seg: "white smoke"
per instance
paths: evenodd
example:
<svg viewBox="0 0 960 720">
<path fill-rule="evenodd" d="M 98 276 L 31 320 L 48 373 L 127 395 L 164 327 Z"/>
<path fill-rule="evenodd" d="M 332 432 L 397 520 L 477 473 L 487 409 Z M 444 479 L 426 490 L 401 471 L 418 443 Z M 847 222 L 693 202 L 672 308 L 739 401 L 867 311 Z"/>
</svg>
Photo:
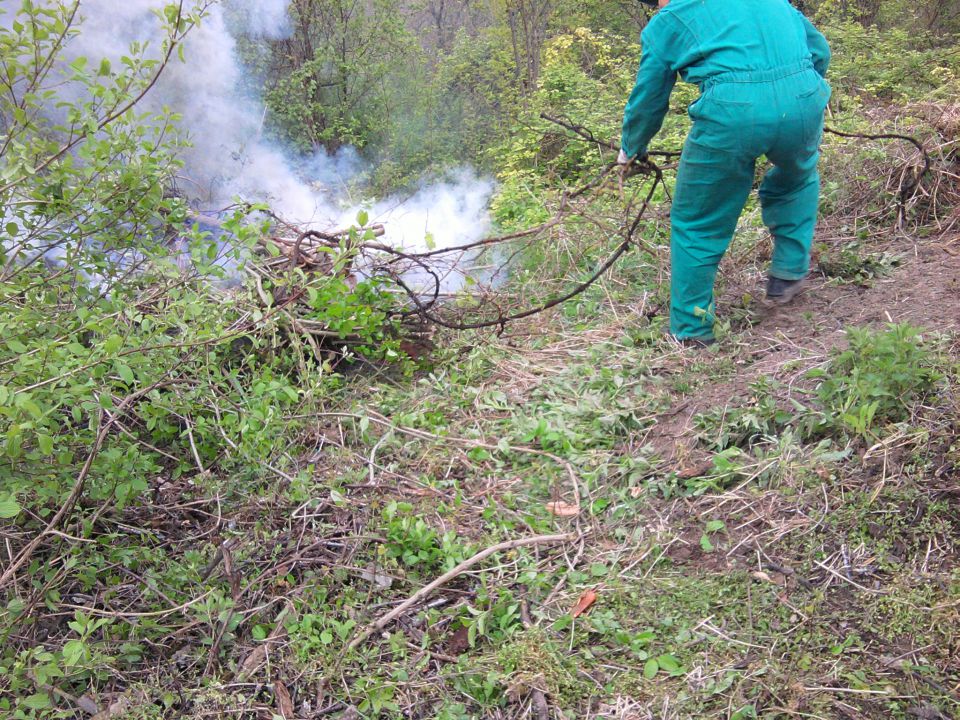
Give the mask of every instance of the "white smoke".
<svg viewBox="0 0 960 720">
<path fill-rule="evenodd" d="M 375 203 L 369 211 L 370 222 L 383 223 L 387 231 L 387 239 L 394 245 L 407 251 L 421 251 L 425 249 L 448 248 L 475 241 L 486 235 L 490 229 L 488 202 L 495 188 L 492 179 L 479 177 L 473 169 L 461 168 L 445 180 L 424 185 L 411 196 L 390 198 Z M 439 263 L 433 268 L 441 281 L 441 291 L 454 292 L 463 285 L 465 272 L 477 281 L 489 274 L 469 265 L 476 253 L 467 253 L 462 257 L 453 257 L 457 264 Z M 433 286 L 430 278 L 415 270 L 413 276 L 423 290 L 429 292 Z M 340 224 L 348 227 L 353 220 L 348 211 L 342 216 Z"/>
<path fill-rule="evenodd" d="M 180 188 L 203 208 L 225 207 L 238 197 L 249 202 L 268 202 L 276 212 L 300 226 L 327 228 L 353 223 L 360 208 L 343 208 L 343 187 L 364 167 L 356 152 L 349 147 L 332 156 L 321 151 L 310 158 L 296 158 L 262 138 L 265 113 L 262 103 L 239 90 L 245 75 L 237 56 L 236 43 L 229 30 L 225 11 L 230 10 L 231 27 L 240 24 L 240 31 L 253 37 L 280 38 L 291 30 L 284 0 L 224 0 L 223 5 L 212 5 L 199 27 L 190 32 L 185 44 L 185 62 L 172 61 L 146 99 L 147 109 L 170 108 L 179 114 L 192 146 L 183 152 L 185 177 Z M 422 189 L 406 202 L 393 198 L 373 205 L 370 220 L 385 223 L 388 241 L 413 249 L 433 245 L 443 247 L 470 242 L 481 237 L 488 230 L 487 205 L 494 185 L 466 170 L 446 181 Z M 83 0 L 80 31 L 67 48 L 68 60 L 85 55 L 94 67 L 105 57 L 115 64 L 127 53 L 131 42 L 147 42 L 158 53 L 159 20 L 153 12 L 162 4 L 157 0 Z M 19 0 L 0 0 L 0 9 L 19 5 Z"/>
<path fill-rule="evenodd" d="M 253 37 L 263 37 L 269 39 L 281 39 L 287 37 L 291 31 L 290 21 L 287 12 L 287 2 L 255 0 L 230 0 L 229 4 L 231 8 L 238 16 L 247 33 Z"/>
</svg>

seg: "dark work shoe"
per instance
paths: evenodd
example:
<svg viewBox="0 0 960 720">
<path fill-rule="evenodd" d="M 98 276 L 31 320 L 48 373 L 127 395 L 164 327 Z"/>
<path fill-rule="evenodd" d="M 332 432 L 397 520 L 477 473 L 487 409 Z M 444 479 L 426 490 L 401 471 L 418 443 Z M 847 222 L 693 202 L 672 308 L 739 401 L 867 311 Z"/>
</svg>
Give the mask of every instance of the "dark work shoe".
<svg viewBox="0 0 960 720">
<path fill-rule="evenodd" d="M 677 340 L 683 347 L 701 348 L 705 348 L 715 344 L 716 340 L 712 337 L 695 337 L 693 338 L 677 338 Z"/>
<path fill-rule="evenodd" d="M 786 280 L 779 278 L 769 276 L 767 281 L 766 296 L 768 300 L 777 304 L 784 304 L 788 303 L 792 300 L 806 288 L 807 277 L 796 280 Z"/>
</svg>

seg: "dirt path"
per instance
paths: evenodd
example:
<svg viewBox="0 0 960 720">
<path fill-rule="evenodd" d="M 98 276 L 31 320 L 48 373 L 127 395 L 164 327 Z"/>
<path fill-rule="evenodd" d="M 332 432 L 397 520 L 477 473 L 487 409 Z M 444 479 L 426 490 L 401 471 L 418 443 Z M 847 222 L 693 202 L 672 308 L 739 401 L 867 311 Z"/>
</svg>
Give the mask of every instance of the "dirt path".
<svg viewBox="0 0 960 720">
<path fill-rule="evenodd" d="M 820 340 L 827 348 L 836 346 L 835 338 L 842 336 L 843 328 L 850 325 L 868 325 L 887 322 L 908 323 L 933 330 L 952 331 L 960 328 L 960 253 L 946 244 L 939 243 L 927 247 L 901 248 L 906 259 L 891 275 L 876 280 L 871 287 L 864 288 L 850 285 L 831 286 L 825 279 L 814 279 L 809 291 L 799 298 L 794 305 L 782 309 L 757 327 L 757 334 L 762 337 L 780 333 L 804 345 L 810 340 Z M 803 320 L 804 313 L 814 313 L 811 321 Z"/>
<path fill-rule="evenodd" d="M 685 455 L 693 444 L 693 419 L 697 414 L 730 404 L 743 405 L 752 383 L 763 377 L 774 379 L 784 387 L 783 399 L 788 400 L 809 370 L 826 361 L 831 351 L 846 344 L 845 328 L 851 326 L 881 326 L 887 323 L 907 323 L 930 330 L 952 333 L 960 331 L 960 244 L 956 238 L 925 245 L 892 247 L 904 259 L 890 275 L 876 279 L 869 287 L 835 283 L 815 272 L 806 292 L 788 306 L 771 309 L 754 327 L 726 342 L 735 342 L 737 347 L 736 372 L 720 381 L 708 384 L 678 402 L 663 414 L 647 438 L 664 458 L 671 459 Z M 745 288 L 728 288 L 720 300 L 720 305 L 729 307 Z M 695 351 L 688 351 L 677 361 L 689 363 Z"/>
</svg>

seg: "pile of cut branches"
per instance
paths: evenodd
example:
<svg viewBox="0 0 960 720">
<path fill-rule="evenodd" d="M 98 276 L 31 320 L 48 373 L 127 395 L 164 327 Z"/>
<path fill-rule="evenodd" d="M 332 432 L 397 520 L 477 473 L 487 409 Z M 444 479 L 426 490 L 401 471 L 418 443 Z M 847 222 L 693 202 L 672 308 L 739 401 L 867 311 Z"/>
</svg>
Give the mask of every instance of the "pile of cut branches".
<svg viewBox="0 0 960 720">
<path fill-rule="evenodd" d="M 370 338 L 316 318 L 317 289 L 325 287 L 349 294 L 372 285 L 382 302 L 384 336 L 400 340 L 406 350 L 430 346 L 429 334 L 437 327 L 455 329 L 504 328 L 507 323 L 543 312 L 581 294 L 599 280 L 634 245 L 643 244 L 641 223 L 650 208 L 657 188 L 664 185 L 664 169 L 651 161 L 636 165 L 631 174 L 642 182 L 620 183 L 621 211 L 615 218 L 600 215 L 593 203 L 604 192 L 617 192 L 619 174 L 612 158 L 618 147 L 610 143 L 602 144 L 611 156 L 593 177 L 574 188 L 561 191 L 548 219 L 534 227 L 448 247 L 411 251 L 389 243 L 389 227 L 373 224 L 334 230 L 302 228 L 273 213 L 270 232 L 261 237 L 251 259 L 243 266 L 256 299 L 272 317 L 283 317 L 288 334 L 306 341 L 318 355 L 363 344 Z M 576 225 L 586 223 L 603 226 L 614 244 L 583 278 L 543 280 L 535 290 L 506 285 L 516 259 L 538 244 L 555 242 L 559 236 L 576 234 Z M 597 142 L 590 132 L 565 121 L 547 118 L 589 143 Z M 218 225 L 214 218 L 194 216 L 203 224 Z"/>
</svg>

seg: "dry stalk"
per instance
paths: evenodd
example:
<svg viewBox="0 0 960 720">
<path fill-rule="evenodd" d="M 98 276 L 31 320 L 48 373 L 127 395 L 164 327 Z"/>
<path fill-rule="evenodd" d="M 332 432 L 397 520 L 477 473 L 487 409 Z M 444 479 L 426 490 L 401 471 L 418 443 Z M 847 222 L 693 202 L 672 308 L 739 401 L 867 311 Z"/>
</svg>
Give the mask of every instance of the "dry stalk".
<svg viewBox="0 0 960 720">
<path fill-rule="evenodd" d="M 394 620 L 426 598 L 435 590 L 462 574 L 478 563 L 495 553 L 512 550 L 521 547 L 577 541 L 582 535 L 578 533 L 569 533 L 565 534 L 542 535 L 501 542 L 480 551 L 423 587 L 389 612 L 383 615 L 360 632 L 345 648 L 345 652 L 352 652 L 375 633 L 381 631 Z"/>
</svg>

